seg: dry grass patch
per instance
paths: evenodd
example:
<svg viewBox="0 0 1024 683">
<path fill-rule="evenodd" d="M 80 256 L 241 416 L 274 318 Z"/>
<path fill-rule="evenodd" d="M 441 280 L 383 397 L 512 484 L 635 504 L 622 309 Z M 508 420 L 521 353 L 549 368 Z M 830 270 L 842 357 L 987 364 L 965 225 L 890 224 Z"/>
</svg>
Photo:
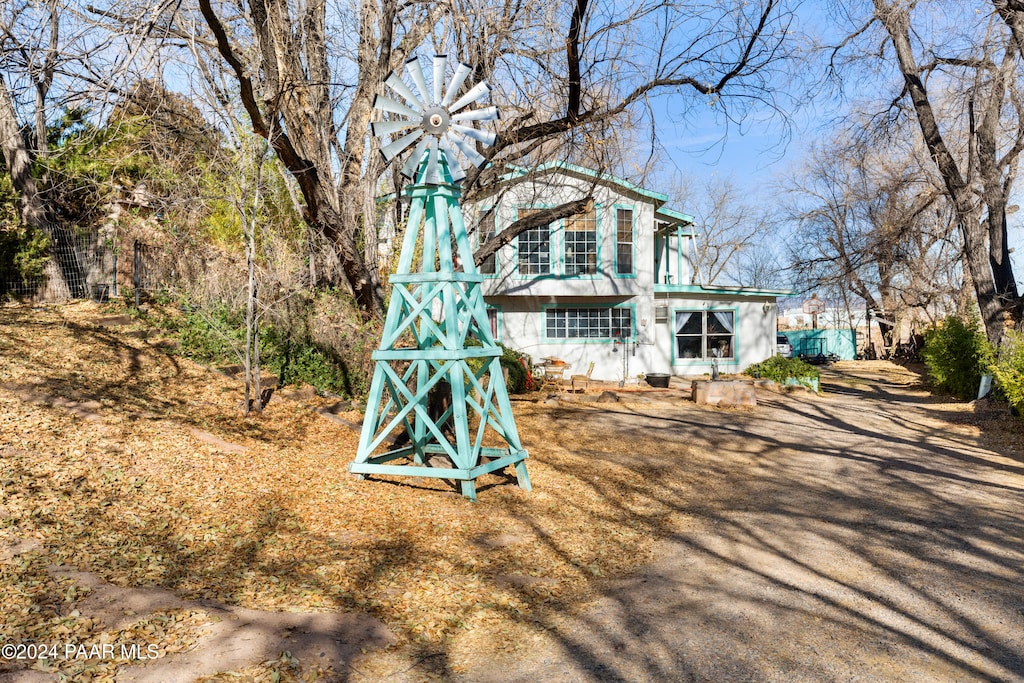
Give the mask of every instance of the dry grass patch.
<svg viewBox="0 0 1024 683">
<path fill-rule="evenodd" d="M 236 382 L 164 351 L 167 345 L 140 324 L 112 328 L 99 323 L 104 313 L 89 303 L 62 307 L 0 308 L 0 478 L 0 549 L 34 538 L 40 546 L 0 565 L 0 599 L 7 608 L 0 620 L 0 635 L 8 642 L 98 638 L 97 627 L 73 609 L 79 597 L 45 570 L 50 565 L 71 565 L 119 586 L 162 586 L 184 597 L 266 610 L 362 610 L 383 620 L 404 645 L 447 649 L 455 666 L 481 643 L 512 649 L 524 646 L 553 614 L 577 607 L 587 599 L 597 579 L 621 574 L 650 559 L 654 540 L 670 526 L 670 508 L 652 494 L 666 487 L 665 473 L 624 466 L 616 456 L 644 446 L 632 439 L 572 433 L 572 413 L 517 402 L 516 421 L 532 457 L 528 462 L 535 492 L 523 493 L 510 477 L 491 475 L 480 480 L 480 500 L 475 505 L 436 479 L 358 481 L 345 469 L 354 456 L 358 433 L 315 415 L 311 404 L 274 399 L 261 418 L 240 417 L 241 387 Z M 190 614 L 189 628 L 202 628 L 202 619 Z"/>
</svg>

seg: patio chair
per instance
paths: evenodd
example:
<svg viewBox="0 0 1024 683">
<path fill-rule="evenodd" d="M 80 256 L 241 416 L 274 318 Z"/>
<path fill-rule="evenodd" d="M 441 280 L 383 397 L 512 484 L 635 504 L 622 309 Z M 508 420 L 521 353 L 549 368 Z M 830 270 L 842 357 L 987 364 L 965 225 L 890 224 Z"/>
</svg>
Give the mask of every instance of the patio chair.
<svg viewBox="0 0 1024 683">
<path fill-rule="evenodd" d="M 591 361 L 585 374 L 575 374 L 570 377 L 571 386 L 571 390 L 574 394 L 578 388 L 585 393 L 589 390 L 589 386 L 592 374 L 595 366 L 595 362 Z"/>
<path fill-rule="evenodd" d="M 565 388 L 565 373 L 571 368 L 570 364 L 550 364 L 545 366 L 544 371 L 541 388 L 543 390 L 555 390 L 560 391 Z"/>
</svg>

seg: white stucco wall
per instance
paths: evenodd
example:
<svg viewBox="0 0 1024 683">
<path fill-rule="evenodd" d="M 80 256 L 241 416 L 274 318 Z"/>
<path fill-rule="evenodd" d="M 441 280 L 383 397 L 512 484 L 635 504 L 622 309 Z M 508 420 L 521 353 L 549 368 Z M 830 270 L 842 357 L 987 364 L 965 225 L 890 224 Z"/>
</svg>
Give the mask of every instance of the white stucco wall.
<svg viewBox="0 0 1024 683">
<path fill-rule="evenodd" d="M 668 306 L 668 322 L 654 324 L 651 359 L 652 371 L 684 376 L 711 373 L 712 361 L 702 359 L 686 359 L 677 357 L 675 334 L 675 312 L 680 310 L 695 311 L 722 310 L 733 312 L 736 329 L 734 359 L 719 359 L 719 371 L 725 373 L 738 373 L 753 364 L 766 359 L 775 354 L 776 310 L 773 297 L 740 297 L 720 295 L 692 295 L 680 296 L 659 294 L 656 304 Z"/>
<path fill-rule="evenodd" d="M 776 310 L 770 297 L 691 296 L 684 297 L 659 295 L 657 299 L 650 295 L 613 300 L 569 297 L 565 298 L 506 296 L 488 298 L 488 304 L 498 309 L 499 336 L 502 343 L 528 354 L 537 362 L 546 357 L 557 357 L 571 364 L 573 373 L 584 373 L 591 361 L 595 363 L 593 378 L 606 381 L 618 381 L 635 378 L 638 373 L 665 373 L 681 376 L 693 376 L 711 373 L 711 360 L 677 358 L 674 326 L 675 310 L 726 310 L 734 312 L 736 357 L 719 361 L 721 373 L 736 373 L 775 354 Z M 621 305 L 634 307 L 635 338 L 624 344 L 592 339 L 545 340 L 545 306 L 555 303 L 560 306 Z M 656 305 L 668 305 L 668 322 L 654 322 Z"/>
<path fill-rule="evenodd" d="M 518 273 L 516 241 L 500 249 L 497 255 L 497 273 L 485 281 L 484 296 L 506 294 L 534 297 L 551 296 L 631 296 L 652 290 L 654 205 L 650 200 L 634 194 L 616 191 L 605 185 L 593 186 L 590 181 L 572 175 L 559 173 L 544 176 L 533 182 L 526 182 L 510 187 L 501 194 L 467 208 L 467 225 L 475 225 L 477 212 L 483 212 L 497 204 L 496 227 L 499 232 L 516 220 L 521 207 L 548 208 L 593 194 L 598 222 L 598 271 L 595 275 L 564 276 L 564 221 L 557 221 L 551 237 L 551 274 L 527 277 Z M 620 275 L 615 272 L 616 232 L 616 208 L 633 209 L 634 230 L 633 275 Z"/>
</svg>

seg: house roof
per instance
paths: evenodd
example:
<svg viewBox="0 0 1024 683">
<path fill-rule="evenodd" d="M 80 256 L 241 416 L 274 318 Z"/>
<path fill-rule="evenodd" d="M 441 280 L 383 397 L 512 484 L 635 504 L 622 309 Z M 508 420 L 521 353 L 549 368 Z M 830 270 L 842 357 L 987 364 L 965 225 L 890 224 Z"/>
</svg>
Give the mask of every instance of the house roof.
<svg viewBox="0 0 1024 683">
<path fill-rule="evenodd" d="M 598 182 L 649 199 L 654 206 L 657 219 L 677 225 L 692 225 L 695 220 L 693 216 L 662 206 L 668 199 L 667 195 L 644 188 L 620 177 L 562 161 L 552 161 L 533 168 L 509 166 L 511 170 L 499 177 L 499 182 L 513 182 L 527 177 L 557 172 L 572 174 Z"/>
<path fill-rule="evenodd" d="M 656 283 L 653 290 L 657 293 L 678 293 L 711 294 L 759 297 L 784 297 L 793 295 L 794 290 L 782 289 L 765 289 L 750 287 L 722 285 L 708 285 L 668 284 Z"/>
<path fill-rule="evenodd" d="M 655 214 L 655 218 L 670 224 L 675 225 L 690 226 L 692 235 L 692 226 L 694 221 L 694 217 L 665 207 L 656 208 Z"/>
<path fill-rule="evenodd" d="M 605 185 L 614 187 L 650 200 L 655 208 L 655 219 L 673 226 L 691 227 L 690 235 L 695 234 L 692 229 L 695 220 L 694 216 L 663 206 L 668 199 L 667 195 L 644 188 L 624 178 L 562 161 L 552 161 L 533 168 L 509 165 L 510 171 L 498 177 L 499 183 L 526 179 L 531 174 L 535 176 L 559 171 L 594 180 Z M 397 193 L 392 192 L 377 197 L 377 203 L 390 201 L 396 198 Z"/>
</svg>

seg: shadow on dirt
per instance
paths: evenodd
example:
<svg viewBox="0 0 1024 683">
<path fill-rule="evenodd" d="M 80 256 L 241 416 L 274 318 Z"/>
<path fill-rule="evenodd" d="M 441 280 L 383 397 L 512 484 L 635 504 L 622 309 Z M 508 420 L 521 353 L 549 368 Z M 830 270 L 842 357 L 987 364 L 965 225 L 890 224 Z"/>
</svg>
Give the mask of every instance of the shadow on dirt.
<svg viewBox="0 0 1024 683">
<path fill-rule="evenodd" d="M 529 585 L 506 584 L 530 609 L 508 607 L 504 618 L 546 635 L 546 644 L 508 659 L 485 651 L 464 674 L 446 645 L 412 646 L 414 664 L 390 680 L 422 680 L 424 673 L 465 681 L 906 680 L 1024 680 L 1024 520 L 1024 467 L 1001 447 L 950 424 L 954 416 L 911 379 L 898 382 L 852 374 L 827 379 L 824 397 L 760 393 L 756 410 L 714 410 L 683 403 L 668 409 L 622 403 L 555 408 L 546 417 L 562 437 L 550 445 L 522 433 L 532 455 L 569 481 L 598 493 L 600 508 L 559 510 L 561 515 L 632 529 L 664 541 L 660 560 L 637 575 L 606 582 L 600 598 L 591 608 L 572 614 L 572 602 L 535 601 Z M 326 596 L 324 609 L 357 610 L 385 617 L 391 577 L 436 564 L 440 558 L 420 551 L 399 530 L 386 539 L 342 538 L 307 531 L 282 499 L 260 495 L 251 525 L 227 523 L 200 536 L 183 536 L 161 509 L 132 508 L 136 521 L 116 509 L 137 481 L 82 482 L 70 471 L 19 489 L 26 497 L 51 492 L 53 500 L 81 500 L 81 486 L 93 485 L 92 504 L 74 511 L 82 529 L 64 529 L 70 548 L 76 536 L 101 523 L 118 530 L 105 540 L 104 561 L 123 562 L 135 582 L 229 605 L 243 602 L 253 574 L 278 581 L 282 603 L 305 590 Z M 302 434 L 282 435 L 259 423 L 240 425 L 226 398 L 224 423 L 199 422 L 190 411 L 189 375 L 172 357 L 143 350 L 108 329 L 67 323 L 69 335 L 88 338 L 97 355 L 87 359 L 38 358 L 40 382 L 18 382 L 12 391 L 75 402 L 100 401 L 134 419 L 168 419 L 209 430 L 231 421 L 235 438 L 301 440 Z M 579 558 L 549 531 L 552 521 L 522 510 L 517 519 L 541 548 L 575 567 Z M 344 566 L 376 601 L 374 605 L 337 589 L 319 570 L 325 566 Z M 42 324 L 25 316 L 3 320 L 4 345 L 28 343 L 31 326 Z M 468 564 L 449 571 L 497 584 L 496 577 Z M 346 662 L 335 680 L 367 680 Z M 14 458 L 4 458 L 4 476 L 15 482 L 19 476 Z M 565 448 L 574 458 L 544 460 L 550 447 Z M 606 553 L 624 552 L 615 538 L 600 539 Z M 139 561 L 142 548 L 160 557 L 152 567 Z M 90 558 L 69 556 L 64 562 L 89 567 Z M 634 447 L 627 453 L 613 445 L 625 436 Z M 276 542 L 281 534 L 292 536 L 286 552 Z M 635 482 L 663 480 L 653 492 Z"/>
<path fill-rule="evenodd" d="M 935 401 L 915 383 L 872 383 L 817 397 L 763 395 L 756 411 L 652 410 L 618 406 L 611 411 L 562 410 L 552 417 L 572 428 L 592 462 L 614 461 L 656 472 L 685 466 L 691 473 L 685 486 L 666 486 L 649 506 L 664 513 L 644 517 L 619 502 L 632 497 L 605 481 L 600 467 L 571 473 L 604 495 L 607 516 L 631 516 L 652 533 L 666 539 L 661 560 L 638 575 L 610 583 L 595 606 L 567 620 L 553 610 L 543 616 L 553 635 L 550 647 L 504 669 L 483 667 L 465 680 L 524 681 L 553 676 L 570 681 L 745 680 L 1024 680 L 1024 599 L 1017 587 L 1024 581 L 1024 468 L 1010 463 L 991 443 L 953 432 Z M 633 453 L 607 453 L 584 435 L 605 433 L 612 426 L 646 436 Z"/>
</svg>

